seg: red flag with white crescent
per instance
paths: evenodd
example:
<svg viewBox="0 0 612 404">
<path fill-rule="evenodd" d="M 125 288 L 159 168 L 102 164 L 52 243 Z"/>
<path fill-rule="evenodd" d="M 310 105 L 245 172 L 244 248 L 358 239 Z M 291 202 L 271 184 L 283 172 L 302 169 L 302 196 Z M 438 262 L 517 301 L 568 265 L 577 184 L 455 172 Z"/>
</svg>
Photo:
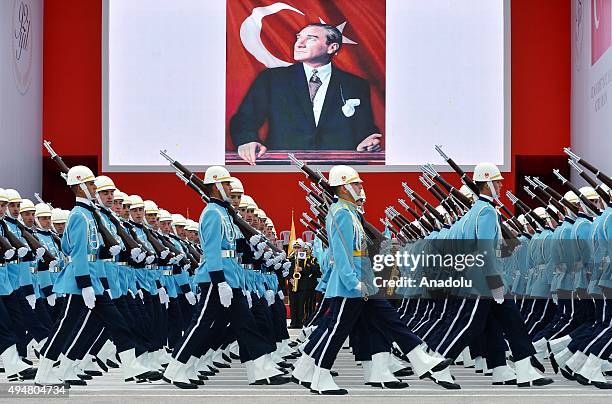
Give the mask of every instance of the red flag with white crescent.
<svg viewBox="0 0 612 404">
<path fill-rule="evenodd" d="M 235 113 L 253 81 L 259 72 L 265 69 L 293 64 L 293 48 L 296 33 L 308 23 L 321 22 L 336 26 L 343 33 L 343 47 L 333 61 L 337 67 L 366 79 L 370 84 L 373 112 L 376 125 L 384 132 L 385 118 L 384 111 L 385 89 L 385 19 L 386 5 L 385 0 L 285 0 L 281 1 L 267 0 L 227 0 L 227 64 L 226 87 L 226 128 L 229 128 L 229 120 Z M 226 136 L 226 150 L 233 150 L 234 146 L 231 141 L 228 130 Z"/>
</svg>

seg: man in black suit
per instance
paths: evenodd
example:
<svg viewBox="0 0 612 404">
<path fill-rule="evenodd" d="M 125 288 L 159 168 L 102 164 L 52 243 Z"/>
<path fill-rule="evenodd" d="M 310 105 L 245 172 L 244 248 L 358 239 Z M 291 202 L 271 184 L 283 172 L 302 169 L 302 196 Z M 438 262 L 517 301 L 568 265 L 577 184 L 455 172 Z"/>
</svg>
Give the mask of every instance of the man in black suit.
<svg viewBox="0 0 612 404">
<path fill-rule="evenodd" d="M 240 157 L 252 165 L 270 149 L 285 150 L 342 150 L 375 151 L 380 150 L 380 140 L 382 136 L 374 123 L 370 100 L 369 84 L 366 80 L 339 69 L 330 62 L 332 58 L 342 47 L 342 34 L 337 28 L 327 24 L 314 23 L 307 26 L 298 33 L 294 47 L 294 58 L 297 63 L 287 67 L 267 69 L 261 72 L 251 86 L 237 112 L 230 121 L 230 134 Z M 267 119 L 269 127 L 265 143 L 259 139 L 258 131 Z"/>
</svg>

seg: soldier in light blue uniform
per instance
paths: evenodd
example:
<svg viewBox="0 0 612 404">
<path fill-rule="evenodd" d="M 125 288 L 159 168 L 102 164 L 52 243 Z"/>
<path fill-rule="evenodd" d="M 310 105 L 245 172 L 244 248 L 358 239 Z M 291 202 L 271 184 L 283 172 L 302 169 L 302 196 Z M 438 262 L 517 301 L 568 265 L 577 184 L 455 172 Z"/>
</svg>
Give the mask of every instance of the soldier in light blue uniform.
<svg viewBox="0 0 612 404">
<path fill-rule="evenodd" d="M 164 373 L 166 379 L 181 388 L 197 388 L 197 375 L 191 373 L 193 354 L 201 350 L 203 345 L 209 347 L 212 343 L 211 326 L 213 322 L 228 319 L 241 347 L 240 353 L 249 356 L 240 358 L 246 364 L 248 380 L 252 384 L 282 384 L 290 381 L 280 376 L 282 374 L 267 355 L 267 348 L 264 337 L 259 333 L 255 320 L 249 310 L 247 301 L 242 291 L 244 284 L 244 276 L 236 258 L 236 229 L 229 211 L 230 207 L 231 177 L 225 167 L 213 166 L 206 170 L 204 180 L 210 200 L 200 217 L 200 242 L 206 260 L 200 265 L 195 276 L 201 291 L 201 295 L 192 323 L 182 339 L 174 348 L 171 361 Z"/>
<path fill-rule="evenodd" d="M 57 208 L 52 210 L 51 218 L 52 230 L 59 240 L 59 245 L 56 244 L 57 249 L 54 254 L 58 259 L 57 267 L 50 269 L 51 279 L 54 286 L 59 275 L 63 270 L 67 264 L 68 259 L 61 249 L 61 239 L 64 232 L 67 220 L 70 212 L 62 209 Z M 54 323 L 58 319 L 65 300 L 65 295 L 54 293 L 56 296 L 56 301 L 51 310 L 51 314 Z"/>
<path fill-rule="evenodd" d="M 17 346 L 19 342 L 19 339 L 15 332 L 14 318 L 9 311 L 5 302 L 8 296 L 14 292 L 9 276 L 7 268 L 7 263 L 18 257 L 16 249 L 14 247 L 4 252 L 0 259 L 0 357 L 5 374 L 9 381 L 14 381 L 32 379 L 37 371 L 32 368 L 20 358 Z M 0 221 L 4 217 L 9 199 L 4 189 L 0 189 Z M 8 242 L 4 227 L 0 225 L 0 235 Z"/>
<path fill-rule="evenodd" d="M 416 373 L 420 376 L 426 375 L 446 369 L 451 362 L 429 356 L 420 345 L 422 341 L 412 333 L 408 329 L 399 319 L 397 311 L 385 300 L 373 299 L 363 300 L 368 295 L 378 292 L 373 284 L 365 285 L 362 270 L 371 271 L 368 255 L 366 237 L 356 203 L 360 198 L 362 188 L 360 176 L 353 168 L 346 166 L 335 166 L 330 170 L 329 183 L 339 200 L 331 205 L 326 220 L 326 230 L 328 235 L 333 265 L 325 296 L 331 300 L 330 304 L 331 320 L 323 323 L 318 327 L 325 327 L 325 331 L 317 334 L 320 338 L 311 338 L 304 349 L 304 353 L 296 363 L 292 376 L 294 381 L 301 384 L 310 383 L 311 392 L 319 394 L 334 395 L 348 394 L 346 390 L 338 387 L 333 380 L 330 370 L 342 345 L 362 315 L 367 315 L 368 321 L 378 321 L 377 326 L 386 328 L 393 339 L 407 355 Z M 382 384 L 398 382 L 387 369 L 390 379 L 380 373 L 383 369 L 372 371 L 371 379 Z"/>
<path fill-rule="evenodd" d="M 40 350 L 50 330 L 40 321 L 35 311 L 37 296 L 34 286 L 34 282 L 31 268 L 35 268 L 36 261 L 44 255 L 44 248 L 40 248 L 34 251 L 24 238 L 22 232 L 23 225 L 19 222 L 21 197 L 15 189 L 7 189 L 6 193 L 9 201 L 4 219 L 5 230 L 15 235 L 24 247 L 18 250 L 17 259 L 9 262 L 7 266 L 8 276 L 13 293 L 4 298 L 5 304 L 14 322 L 15 332 L 19 342 L 17 346 L 21 357 L 27 356 L 27 339 L 26 332 L 37 341 L 36 350 Z"/>
<path fill-rule="evenodd" d="M 62 249 L 70 258 L 70 262 L 57 279 L 53 292 L 68 294 L 66 305 L 41 351 L 40 363 L 35 380 L 36 385 L 64 385 L 63 380 L 54 372 L 53 365 L 67 344 L 79 345 L 81 333 L 77 332 L 74 341 L 69 340 L 70 333 L 80 328 L 80 321 L 86 321 L 92 314 L 108 331 L 115 344 L 122 363 L 122 370 L 126 379 L 159 380 L 161 376 L 142 365 L 137 357 L 144 349 L 134 346 L 133 337 L 124 319 L 106 294 L 98 276 L 99 255 L 118 253 L 115 249 L 102 245 L 98 224 L 97 212 L 91 202 L 96 190 L 94 182 L 95 178 L 91 170 L 83 166 L 75 166 L 67 173 L 67 182 L 76 197 L 76 203 L 70 215 L 62 240 Z"/>
</svg>

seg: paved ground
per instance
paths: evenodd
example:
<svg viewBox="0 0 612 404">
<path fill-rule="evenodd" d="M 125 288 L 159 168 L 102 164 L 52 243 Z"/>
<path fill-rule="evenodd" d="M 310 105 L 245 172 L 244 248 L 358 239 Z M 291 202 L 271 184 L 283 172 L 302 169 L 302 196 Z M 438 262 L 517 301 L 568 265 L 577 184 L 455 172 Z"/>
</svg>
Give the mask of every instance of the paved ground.
<svg viewBox="0 0 612 404">
<path fill-rule="evenodd" d="M 313 395 L 306 389 L 292 383 L 277 387 L 257 386 L 247 386 L 245 367 L 235 361 L 230 369 L 224 369 L 197 390 L 181 390 L 162 382 L 144 384 L 124 383 L 120 371 L 113 369 L 103 377 L 96 378 L 85 387 L 73 387 L 69 392 L 69 402 L 94 404 L 103 403 L 133 403 L 138 401 L 150 403 L 175 403 L 194 402 L 198 400 L 209 400 L 213 403 L 293 403 L 320 402 L 331 403 L 335 402 L 366 403 L 406 403 L 408 399 L 420 404 L 439 403 L 456 403 L 495 402 L 495 404 L 514 403 L 528 404 L 569 403 L 589 404 L 594 403 L 612 403 L 612 391 L 599 390 L 593 387 L 582 386 L 574 382 L 569 382 L 559 375 L 554 375 L 548 366 L 547 375 L 555 380 L 554 385 L 538 388 L 521 389 L 511 386 L 490 386 L 490 378 L 475 374 L 472 369 L 454 366 L 452 372 L 462 386 L 462 390 L 445 390 L 431 382 L 413 377 L 405 379 L 411 387 L 401 390 L 377 389 L 363 385 L 362 368 L 356 365 L 348 350 L 342 350 L 334 367 L 340 374 L 335 379 L 338 386 L 349 389 L 349 395 L 341 397 L 325 397 Z M 16 402 L 4 392 L 0 394 L 0 402 Z M 40 402 L 40 398 L 32 399 L 22 397 L 17 403 Z"/>
</svg>

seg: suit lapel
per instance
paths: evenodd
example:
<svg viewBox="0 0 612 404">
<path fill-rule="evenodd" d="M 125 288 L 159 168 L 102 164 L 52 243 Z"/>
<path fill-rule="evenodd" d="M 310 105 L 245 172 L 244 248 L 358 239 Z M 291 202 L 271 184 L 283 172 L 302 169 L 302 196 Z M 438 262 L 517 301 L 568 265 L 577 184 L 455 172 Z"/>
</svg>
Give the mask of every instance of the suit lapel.
<svg viewBox="0 0 612 404">
<path fill-rule="evenodd" d="M 341 82 L 339 70 L 335 68 L 332 63 L 332 70 L 330 79 L 326 93 L 323 105 L 319 119 L 319 124 L 318 128 L 322 127 L 322 124 L 328 121 L 328 115 L 333 114 L 333 109 L 337 106 L 341 99 L 340 94 L 340 82 Z"/>
<path fill-rule="evenodd" d="M 294 66 L 294 73 L 291 80 L 291 85 L 298 102 L 302 108 L 305 115 L 305 119 L 314 132 L 315 126 L 314 115 L 310 99 L 306 76 L 302 63 L 296 63 Z"/>
</svg>

